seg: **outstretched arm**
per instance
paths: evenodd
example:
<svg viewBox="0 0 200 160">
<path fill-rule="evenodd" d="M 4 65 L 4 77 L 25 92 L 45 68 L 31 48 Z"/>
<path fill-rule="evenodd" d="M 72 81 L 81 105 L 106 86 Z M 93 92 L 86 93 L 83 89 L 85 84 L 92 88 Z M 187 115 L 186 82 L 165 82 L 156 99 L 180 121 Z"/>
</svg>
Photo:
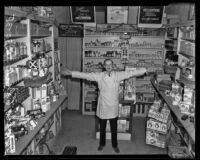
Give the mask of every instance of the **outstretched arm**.
<svg viewBox="0 0 200 160">
<path fill-rule="evenodd" d="M 130 71 L 126 71 L 120 72 L 118 73 L 118 77 L 120 81 L 126 79 L 133 77 L 144 75 L 146 72 L 147 74 L 147 72 L 146 68 L 137 68 L 136 70 Z"/>
<path fill-rule="evenodd" d="M 86 79 L 90 81 L 98 81 L 99 77 L 99 73 L 87 73 L 76 71 L 71 71 L 68 69 L 64 69 L 66 70 L 63 70 L 61 74 L 65 76 L 72 76 L 73 78 Z"/>
</svg>

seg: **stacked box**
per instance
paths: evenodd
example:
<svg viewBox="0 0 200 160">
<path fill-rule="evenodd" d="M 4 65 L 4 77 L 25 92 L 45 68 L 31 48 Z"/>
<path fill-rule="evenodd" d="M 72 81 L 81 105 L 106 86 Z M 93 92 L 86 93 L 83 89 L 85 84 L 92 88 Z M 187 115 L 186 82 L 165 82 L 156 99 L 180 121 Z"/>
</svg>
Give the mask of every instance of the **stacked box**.
<svg viewBox="0 0 200 160">
<path fill-rule="evenodd" d="M 170 115 L 170 111 L 165 105 L 165 107 L 161 107 L 161 103 L 158 103 L 156 102 L 150 107 L 147 118 L 146 135 L 146 144 L 153 145 L 161 148 L 165 148 L 167 145 L 169 138 L 170 134 L 169 130 L 171 125 Z"/>
</svg>

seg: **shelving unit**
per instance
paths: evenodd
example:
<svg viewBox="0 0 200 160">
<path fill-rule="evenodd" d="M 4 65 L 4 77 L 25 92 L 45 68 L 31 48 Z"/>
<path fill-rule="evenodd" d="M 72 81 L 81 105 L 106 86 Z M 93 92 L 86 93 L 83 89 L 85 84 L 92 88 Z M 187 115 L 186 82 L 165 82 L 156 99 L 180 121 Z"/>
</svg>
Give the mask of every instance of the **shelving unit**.
<svg viewBox="0 0 200 160">
<path fill-rule="evenodd" d="M 53 25 L 54 20 L 53 18 L 41 17 L 33 14 L 29 14 L 23 11 L 17 10 L 7 7 L 5 7 L 5 16 L 14 16 L 13 21 L 7 22 L 5 20 L 6 25 L 11 22 L 13 26 L 16 25 L 21 26 L 16 30 L 14 27 L 9 30 L 8 31 L 5 25 L 6 34 L 4 36 L 5 44 L 16 42 L 15 44 L 23 44 L 24 48 L 17 48 L 17 45 L 12 51 L 11 49 L 4 52 L 4 71 L 12 67 L 16 68 L 24 66 L 27 67 L 27 60 L 38 60 L 32 57 L 37 53 L 50 56 L 51 64 L 48 69 L 50 74 L 52 74 L 52 78 L 49 79 L 44 83 L 48 85 L 51 82 L 60 81 L 60 51 L 54 45 L 57 34 L 57 28 Z M 13 152 L 9 152 L 12 150 L 7 150 L 8 147 L 6 147 L 5 155 L 17 155 L 22 154 L 24 155 L 39 154 L 38 137 L 43 136 L 48 136 L 51 132 L 54 137 L 57 135 L 61 127 L 61 108 L 63 103 L 66 99 L 66 96 L 62 95 L 57 101 L 51 104 L 49 109 L 46 113 L 44 117 L 36 120 L 36 127 L 32 130 L 28 129 L 28 134 L 20 137 L 18 141 L 14 140 L 14 142 L 10 146 L 13 150 Z M 33 99 L 34 97 L 33 92 L 34 88 L 29 88 L 29 96 L 21 100 L 25 101 L 21 104 L 25 107 L 25 113 L 29 110 L 33 110 Z M 17 79 L 20 77 L 18 72 L 18 76 L 15 75 L 15 79 L 12 80 L 12 83 L 7 82 L 5 78 L 4 83 L 4 88 L 8 88 L 13 87 L 17 85 L 24 86 L 24 76 L 21 72 L 21 79 Z M 44 41 L 45 43 L 45 48 L 50 47 L 50 49 L 38 48 L 39 52 L 34 52 L 33 40 Z M 13 106 L 9 105 L 4 105 L 4 112 L 5 114 L 13 109 Z M 17 53 L 22 55 L 17 58 Z M 5 133 L 9 129 L 5 127 Z M 51 144 L 55 138 L 51 138 L 47 139 L 52 139 Z M 55 54 L 59 54 L 56 57 L 56 61 L 55 58 Z M 54 71 L 57 66 L 57 72 Z M 43 31 L 47 33 L 42 34 Z M 19 32 L 25 32 L 23 33 L 17 33 Z M 39 24 L 36 22 L 40 22 Z M 22 28 L 20 31 L 20 27 Z M 17 22 L 14 21 L 17 20 Z M 39 25 L 42 24 L 42 26 Z M 6 121 L 3 122 L 6 123 Z M 7 124 L 4 125 L 7 126 Z"/>
<path fill-rule="evenodd" d="M 189 152 L 196 152 L 192 149 L 192 145 L 195 145 L 195 128 L 194 124 L 191 123 L 189 119 L 185 120 L 182 120 L 182 117 L 183 115 L 179 109 L 178 106 L 173 105 L 172 102 L 172 97 L 171 99 L 168 95 L 167 97 L 164 92 L 160 91 L 159 91 L 158 87 L 155 83 L 155 81 L 153 78 L 151 81 L 156 90 L 157 93 L 161 96 L 164 101 L 168 106 L 171 111 L 172 117 L 172 123 L 176 125 L 173 125 L 178 128 L 181 127 L 177 125 L 177 123 L 182 124 L 180 125 L 184 128 L 184 132 L 183 129 L 179 134 L 186 144 L 188 148 Z"/>
</svg>

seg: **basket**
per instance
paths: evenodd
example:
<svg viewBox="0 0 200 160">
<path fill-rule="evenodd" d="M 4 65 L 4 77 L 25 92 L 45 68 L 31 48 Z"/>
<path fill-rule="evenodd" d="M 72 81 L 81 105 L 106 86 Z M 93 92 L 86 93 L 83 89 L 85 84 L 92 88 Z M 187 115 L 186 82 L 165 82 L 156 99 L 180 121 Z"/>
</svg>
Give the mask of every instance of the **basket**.
<svg viewBox="0 0 200 160">
<path fill-rule="evenodd" d="M 174 66 L 164 65 L 164 69 L 165 73 L 170 74 L 175 74 L 177 70 L 177 66 Z"/>
<path fill-rule="evenodd" d="M 27 87 L 38 88 L 42 86 L 42 84 L 44 84 L 48 82 L 51 78 L 52 73 L 50 73 L 46 74 L 46 75 L 42 77 L 28 78 L 24 79 L 24 86 Z"/>
</svg>

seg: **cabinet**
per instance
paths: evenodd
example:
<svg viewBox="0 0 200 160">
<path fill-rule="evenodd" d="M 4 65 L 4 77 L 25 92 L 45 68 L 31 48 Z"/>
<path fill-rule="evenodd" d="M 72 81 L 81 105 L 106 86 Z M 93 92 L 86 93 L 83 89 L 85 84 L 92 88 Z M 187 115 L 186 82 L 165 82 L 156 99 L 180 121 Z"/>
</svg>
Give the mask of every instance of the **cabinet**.
<svg viewBox="0 0 200 160">
<path fill-rule="evenodd" d="M 5 7 L 4 17 L 5 15 L 4 28 L 4 103 L 4 118 L 5 148 L 5 155 L 16 154 L 39 154 L 37 147 L 37 141 L 41 138 L 39 135 L 47 136 L 51 131 L 55 137 L 61 127 L 61 106 L 66 97 L 59 94 L 60 100 L 56 94 L 60 88 L 55 86 L 56 89 L 52 89 L 51 96 L 48 91 L 51 87 L 50 82 L 54 82 L 59 80 L 59 60 L 55 60 L 55 56 L 59 51 L 55 44 L 57 28 L 53 25 L 54 19 L 43 15 L 39 15 L 34 12 L 30 12 L 23 11 L 18 7 Z M 43 84 L 39 86 L 35 87 L 27 85 L 27 80 L 31 81 L 37 77 L 44 77 L 48 75 Z M 50 14 L 50 7 L 27 7 L 28 11 L 32 11 L 37 8 L 37 11 L 41 10 L 43 14 Z M 55 70 L 58 65 L 57 73 Z M 36 117 L 36 111 L 38 114 Z"/>
</svg>

